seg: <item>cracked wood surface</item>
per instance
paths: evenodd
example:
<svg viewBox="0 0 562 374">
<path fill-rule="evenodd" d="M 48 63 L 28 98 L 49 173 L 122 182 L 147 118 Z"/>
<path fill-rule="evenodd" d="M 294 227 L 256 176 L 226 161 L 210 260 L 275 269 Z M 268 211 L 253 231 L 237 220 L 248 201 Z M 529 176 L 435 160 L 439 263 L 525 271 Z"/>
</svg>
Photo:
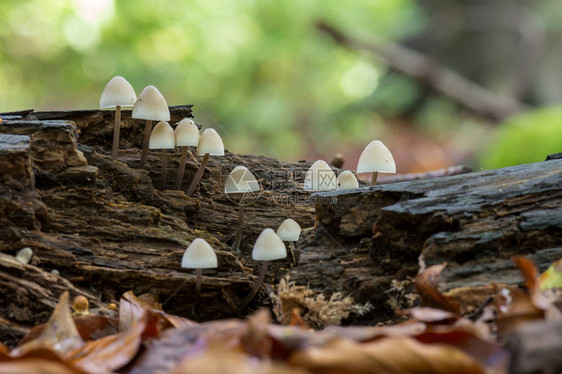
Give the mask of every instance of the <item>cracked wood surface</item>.
<svg viewBox="0 0 562 374">
<path fill-rule="evenodd" d="M 359 303 L 371 302 L 375 308 L 361 317 L 348 319 L 345 323 L 374 323 L 395 319 L 394 310 L 414 303 L 411 279 L 418 271 L 418 255 L 423 254 L 427 265 L 447 261 L 446 287 L 458 297 L 476 294 L 471 306 L 490 293 L 489 280 L 515 285 L 521 281 L 509 258 L 514 254 L 527 255 L 543 268 L 562 254 L 562 159 L 464 175 L 387 184 L 350 191 L 316 194 L 326 203 L 310 205 L 310 195 L 302 191 L 303 177 L 311 162 L 284 163 L 269 157 L 226 153 L 224 157 L 211 157 L 195 196 L 187 197 L 184 192 L 199 166 L 200 157 L 189 155 L 181 191 L 159 189 L 161 152 L 150 152 L 146 169 L 139 169 L 143 122 L 127 120 L 133 137 L 122 142 L 118 160 L 110 158 L 113 112 L 104 111 L 0 113 L 0 223 L 0 339 L 12 344 L 32 326 L 45 321 L 62 290 L 70 289 L 72 296 L 83 293 L 95 307 L 102 308 L 128 290 L 154 293 L 164 302 L 179 286 L 184 285 L 164 308 L 171 313 L 188 316 L 194 294 L 195 272 L 180 268 L 181 255 L 193 238 L 204 237 L 217 251 L 219 268 L 203 272 L 202 320 L 244 315 L 237 305 L 250 289 L 260 266 L 251 259 L 251 247 L 258 234 L 266 227 L 276 228 L 285 218 L 293 218 L 305 229 L 297 245 L 300 261 L 293 267 L 288 260 L 275 262 L 266 282 L 275 285 L 282 276 L 289 275 L 290 279 L 319 293 L 343 292 Z M 225 176 L 236 166 L 245 165 L 256 177 L 264 190 L 257 199 L 245 207 L 246 216 L 241 256 L 229 251 L 238 214 L 238 204 L 223 193 Z M 35 251 L 30 265 L 17 266 L 11 256 L 27 245 Z M 173 186 L 179 163 L 179 152 L 169 152 L 167 189 Z M 172 114 L 174 121 L 190 115 L 185 106 Z M 267 305 L 270 301 L 263 292 L 251 306 Z M 50 270 L 57 269 L 61 276 L 51 275 Z"/>
</svg>

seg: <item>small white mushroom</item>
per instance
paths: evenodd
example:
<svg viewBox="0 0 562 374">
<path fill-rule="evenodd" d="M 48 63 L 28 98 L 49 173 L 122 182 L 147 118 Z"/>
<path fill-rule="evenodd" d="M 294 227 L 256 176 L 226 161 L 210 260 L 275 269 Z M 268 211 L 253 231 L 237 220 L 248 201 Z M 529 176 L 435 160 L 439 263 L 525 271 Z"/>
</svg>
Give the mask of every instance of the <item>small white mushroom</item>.
<svg viewBox="0 0 562 374">
<path fill-rule="evenodd" d="M 322 160 L 318 160 L 312 164 L 307 173 L 305 177 L 304 184 L 304 190 L 313 192 L 318 191 L 329 191 L 336 190 L 337 186 L 337 179 L 335 174 L 328 164 Z"/>
<path fill-rule="evenodd" d="M 290 245 L 290 249 L 293 262 L 296 262 L 294 242 L 298 241 L 301 232 L 301 228 L 295 220 L 288 218 L 281 223 L 277 230 L 277 234 L 283 241 L 287 241 Z"/>
<path fill-rule="evenodd" d="M 379 172 L 390 173 L 396 173 L 396 166 L 392 155 L 386 146 L 380 140 L 375 140 L 366 146 L 359 159 L 357 169 L 357 173 L 364 173 L 373 172 L 371 183 L 371 185 L 375 185 Z"/>
<path fill-rule="evenodd" d="M 120 76 L 114 76 L 107 84 L 100 98 L 100 108 L 115 108 L 115 121 L 112 154 L 113 159 L 117 159 L 118 154 L 120 131 L 121 110 L 121 106 L 133 106 L 137 99 L 134 89 L 126 79 Z"/>
<path fill-rule="evenodd" d="M 175 134 L 173 128 L 166 122 L 159 122 L 155 127 L 150 136 L 149 143 L 149 149 L 162 149 L 162 162 L 161 179 L 162 189 L 165 189 L 166 185 L 167 161 L 167 149 L 175 149 Z"/>
<path fill-rule="evenodd" d="M 196 293 L 193 305 L 192 306 L 192 314 L 195 314 L 201 291 L 201 287 L 202 269 L 212 268 L 216 268 L 218 265 L 217 257 L 212 247 L 203 239 L 197 237 L 187 248 L 182 257 L 181 266 L 182 268 L 197 269 L 196 276 Z"/>
<path fill-rule="evenodd" d="M 192 120 L 188 118 L 183 118 L 178 124 L 175 130 L 175 134 L 176 146 L 180 147 L 181 151 L 181 158 L 176 182 L 174 188 L 178 190 L 180 189 L 184 174 L 188 150 L 188 146 L 197 146 L 200 137 L 198 125 Z"/>
<path fill-rule="evenodd" d="M 256 240 L 252 253 L 252 258 L 256 261 L 263 261 L 259 276 L 251 291 L 241 304 L 240 309 L 244 309 L 253 299 L 259 291 L 260 287 L 264 280 L 266 275 L 269 261 L 286 258 L 287 254 L 286 248 L 280 237 L 270 228 L 265 228 Z"/>
<path fill-rule="evenodd" d="M 28 264 L 30 261 L 32 257 L 33 253 L 32 249 L 28 247 L 24 247 L 16 254 L 15 259 L 19 262 L 23 264 Z"/>
<path fill-rule="evenodd" d="M 255 192 L 260 190 L 260 186 L 255 177 L 245 166 L 236 166 L 227 177 L 225 184 L 225 194 L 232 195 L 243 194 L 240 198 L 238 219 L 234 242 L 232 248 L 233 251 L 239 251 L 239 247 L 241 242 L 244 214 L 244 207 L 243 203 L 245 194 Z"/>
<path fill-rule="evenodd" d="M 147 159 L 149 147 L 149 141 L 152 128 L 152 121 L 170 121 L 170 115 L 169 108 L 165 99 L 155 86 L 146 86 L 139 95 L 132 112 L 132 118 L 145 119 L 146 121 L 145 135 L 141 157 L 140 166 L 144 167 Z"/>
<path fill-rule="evenodd" d="M 347 170 L 346 170 L 341 173 L 340 174 L 337 179 L 338 185 L 338 190 L 341 190 L 354 189 L 359 187 L 358 181 L 356 177 L 351 171 Z"/>
<path fill-rule="evenodd" d="M 191 196 L 195 190 L 202 176 L 210 155 L 220 156 L 224 156 L 224 146 L 220 136 L 214 129 L 211 128 L 204 130 L 200 137 L 197 147 L 197 152 L 198 156 L 205 155 L 198 170 L 192 182 L 186 192 L 186 196 Z"/>
</svg>

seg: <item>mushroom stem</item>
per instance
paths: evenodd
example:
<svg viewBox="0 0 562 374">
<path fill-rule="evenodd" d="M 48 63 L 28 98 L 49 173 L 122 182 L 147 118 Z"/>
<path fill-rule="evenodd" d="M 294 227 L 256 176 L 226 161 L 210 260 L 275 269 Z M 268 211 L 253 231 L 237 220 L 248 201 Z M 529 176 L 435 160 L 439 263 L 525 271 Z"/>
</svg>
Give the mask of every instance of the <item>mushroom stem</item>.
<svg viewBox="0 0 562 374">
<path fill-rule="evenodd" d="M 371 180 L 371 185 L 375 185 L 377 180 L 378 174 L 378 172 L 373 172 Z"/>
<path fill-rule="evenodd" d="M 194 301 L 192 305 L 192 315 L 196 315 L 196 311 L 198 314 L 198 307 L 201 290 L 202 276 L 202 269 L 197 269 L 196 276 L 196 291 Z"/>
<path fill-rule="evenodd" d="M 269 261 L 264 261 L 258 278 L 251 291 L 247 296 L 242 302 L 239 309 L 243 310 L 254 298 L 259 291 L 260 287 L 264 280 L 266 275 Z"/>
<path fill-rule="evenodd" d="M 296 264 L 295 248 L 294 243 L 293 241 L 289 241 L 291 255 L 293 263 L 294 264 Z"/>
<path fill-rule="evenodd" d="M 244 213 L 244 207 L 242 204 L 242 199 L 239 204 L 239 212 L 237 225 L 234 243 L 233 242 L 232 251 L 235 252 L 240 252 L 239 249 L 241 242 L 242 236 L 242 232 Z"/>
<path fill-rule="evenodd" d="M 183 179 L 185 168 L 186 161 L 187 157 L 188 147 L 186 146 L 182 146 L 181 149 L 181 156 L 178 173 L 176 181 L 173 189 L 180 190 Z"/>
<path fill-rule="evenodd" d="M 141 152 L 140 167 L 142 168 L 145 166 L 147 159 L 149 147 L 150 133 L 151 135 L 152 125 L 152 121 L 150 120 L 146 120 L 145 135 L 142 153 Z"/>
<path fill-rule="evenodd" d="M 163 149 L 162 152 L 162 165 L 161 176 L 162 190 L 165 190 L 166 186 L 167 168 L 167 149 Z"/>
<path fill-rule="evenodd" d="M 115 117 L 114 134 L 112 150 L 112 158 L 117 160 L 118 154 L 119 145 L 120 131 L 121 109 L 121 108 L 120 104 L 119 106 L 118 104 L 115 109 Z"/>
<path fill-rule="evenodd" d="M 186 193 L 187 196 L 191 196 L 195 190 L 202 176 L 207 163 L 209 159 L 210 155 L 209 153 L 205 153 L 204 157 L 198 170 Z"/>
</svg>

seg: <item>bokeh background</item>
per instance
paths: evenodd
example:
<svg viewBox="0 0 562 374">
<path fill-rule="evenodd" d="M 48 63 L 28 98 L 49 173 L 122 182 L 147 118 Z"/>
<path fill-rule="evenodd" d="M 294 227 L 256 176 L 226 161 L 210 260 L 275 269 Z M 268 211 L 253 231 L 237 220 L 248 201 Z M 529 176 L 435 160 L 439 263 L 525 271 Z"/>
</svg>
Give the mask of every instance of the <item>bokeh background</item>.
<svg viewBox="0 0 562 374">
<path fill-rule="evenodd" d="M 232 152 L 262 154 L 288 161 L 329 159 L 341 152 L 347 168 L 355 168 L 361 149 L 373 139 L 381 139 L 395 155 L 399 172 L 420 172 L 464 163 L 477 168 L 493 168 L 543 160 L 548 153 L 562 152 L 562 47 L 562 0 L 348 0 L 218 0 L 167 1 L 163 0 L 0 0 L 0 111 L 97 108 L 104 85 L 114 74 L 126 77 L 139 93 L 145 85 L 155 84 L 171 104 L 193 104 L 196 121 L 221 133 L 227 148 Z M 435 89 L 432 83 L 445 71 L 453 71 L 478 90 L 466 94 L 492 93 L 495 98 L 516 104 L 515 108 L 491 115 L 468 108 L 464 101 Z M 418 58 L 402 58 L 391 62 L 376 48 L 382 45 L 391 49 L 400 46 L 432 61 L 417 78 L 407 71 L 417 68 Z M 351 46 L 343 45 L 318 27 L 320 21 L 360 44 Z"/>
</svg>

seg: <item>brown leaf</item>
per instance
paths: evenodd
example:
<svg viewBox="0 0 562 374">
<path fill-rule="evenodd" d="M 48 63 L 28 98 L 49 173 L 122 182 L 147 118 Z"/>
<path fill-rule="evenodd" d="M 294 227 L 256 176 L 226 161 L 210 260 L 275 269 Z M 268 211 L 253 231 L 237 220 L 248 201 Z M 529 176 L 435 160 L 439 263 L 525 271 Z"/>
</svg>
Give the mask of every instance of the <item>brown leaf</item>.
<svg viewBox="0 0 562 374">
<path fill-rule="evenodd" d="M 538 270 L 533 262 L 522 256 L 514 256 L 510 259 L 515 263 L 524 279 L 526 288 L 530 292 L 536 289 L 538 285 L 537 281 L 539 276 Z"/>
<path fill-rule="evenodd" d="M 121 329 L 125 329 L 135 321 L 143 317 L 143 313 L 147 313 L 148 317 L 147 322 L 147 326 L 144 332 L 145 338 L 158 336 L 161 331 L 171 327 L 180 328 L 196 325 L 198 323 L 182 317 L 170 315 L 161 310 L 161 306 L 154 295 L 146 294 L 141 295 L 143 298 L 137 298 L 131 291 L 127 291 L 122 297 L 120 301 L 119 314 L 119 323 Z"/>
<path fill-rule="evenodd" d="M 245 333 L 241 338 L 241 342 L 246 352 L 253 355 L 261 358 L 269 356 L 272 348 L 272 341 L 268 334 L 268 330 L 271 320 L 271 314 L 268 309 L 262 308 L 253 314 L 246 322 L 247 328 Z"/>
<path fill-rule="evenodd" d="M 440 308 L 452 312 L 456 314 L 460 314 L 460 305 L 447 296 L 443 295 L 439 289 L 439 284 L 442 271 L 446 265 L 445 263 L 440 265 L 434 265 L 429 267 L 417 275 L 415 281 L 415 285 L 422 298 L 422 300 L 426 305 Z"/>
<path fill-rule="evenodd" d="M 374 342 L 361 344 L 341 338 L 335 338 L 322 347 L 313 347 L 294 353 L 289 359 L 290 364 L 304 368 L 314 373 L 328 374 L 337 373 L 343 374 L 350 373 L 358 374 L 393 373 L 436 373 L 477 374 L 485 372 L 478 362 L 458 349 L 445 345 L 428 345 L 422 344 L 411 338 L 383 338 Z"/>
<path fill-rule="evenodd" d="M 92 314 L 72 318 L 82 339 L 87 340 L 97 339 L 104 336 L 116 333 L 118 330 L 118 321 L 117 319 L 101 315 Z M 28 342 L 37 338 L 41 335 L 47 324 L 43 324 L 36 326 L 25 336 L 19 341 L 19 346 L 21 346 Z"/>
<path fill-rule="evenodd" d="M 298 368 L 290 367 L 284 364 L 274 362 L 267 360 L 258 360 L 254 357 L 247 354 L 237 345 L 232 346 L 221 342 L 213 342 L 202 350 L 186 357 L 173 372 L 177 374 L 190 373 L 221 374 L 237 374 L 241 373 L 248 374 L 306 374 L 306 371 Z"/>
<path fill-rule="evenodd" d="M 88 342 L 81 348 L 73 353 L 71 360 L 72 364 L 88 372 L 106 372 L 118 369 L 130 362 L 137 354 L 141 344 L 142 336 L 146 326 L 146 319 L 141 319 L 134 322 L 129 329 L 121 333 L 110 335 L 97 340 Z"/>
<path fill-rule="evenodd" d="M 76 370 L 69 367 L 62 363 L 48 360 L 35 358 L 27 358 L 25 359 L 21 359 L 5 362 L 0 362 L 0 374 L 80 374 L 84 372 Z"/>
<path fill-rule="evenodd" d="M 46 348 L 51 349 L 63 357 L 68 353 L 83 346 L 84 342 L 80 336 L 71 316 L 69 304 L 69 294 L 67 290 L 61 296 L 58 303 L 51 316 L 41 333 L 36 339 L 30 341 L 25 344 L 14 349 L 11 353 L 12 358 L 22 356 L 27 352 L 40 348 Z"/>
<path fill-rule="evenodd" d="M 458 315 L 444 310 L 426 307 L 414 307 L 416 308 L 407 309 L 402 312 L 408 315 L 415 320 L 426 323 L 433 324 L 449 324 L 454 322 L 459 319 Z"/>
<path fill-rule="evenodd" d="M 514 288 L 511 292 L 511 307 L 506 312 L 498 311 L 498 319 L 497 323 L 498 327 L 498 331 L 501 336 L 506 336 L 522 324 L 534 320 L 544 318 L 544 310 L 537 307 L 528 293 Z"/>
</svg>

